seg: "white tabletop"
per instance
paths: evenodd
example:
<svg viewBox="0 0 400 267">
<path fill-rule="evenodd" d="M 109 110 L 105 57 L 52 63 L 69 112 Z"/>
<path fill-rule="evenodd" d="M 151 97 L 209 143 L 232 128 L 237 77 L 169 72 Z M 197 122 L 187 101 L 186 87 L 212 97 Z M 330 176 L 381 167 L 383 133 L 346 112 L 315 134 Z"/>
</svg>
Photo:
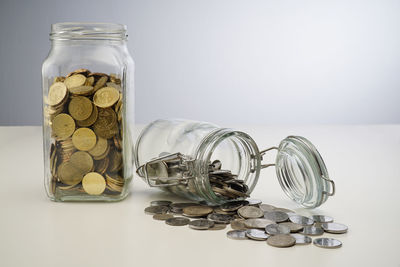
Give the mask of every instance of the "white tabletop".
<svg viewBox="0 0 400 267">
<path fill-rule="evenodd" d="M 263 171 L 258 185 L 252 196 L 272 205 L 293 209 L 300 213 L 329 215 L 349 226 L 349 233 L 341 235 L 324 234 L 342 240 L 342 248 L 332 250 L 319 248 L 313 245 L 300 246 L 284 249 L 274 248 L 261 241 L 237 241 L 226 238 L 227 229 L 218 231 L 197 231 L 184 227 L 171 227 L 144 214 L 143 210 L 153 199 L 177 199 L 150 187 L 136 176 L 131 186 L 131 195 L 123 201 L 116 203 L 56 203 L 47 199 L 43 185 L 42 143 L 40 127 L 0 127 L 0 161 L 1 171 L 0 202 L 0 266 L 203 266 L 319 266 L 400 266 L 400 207 L 400 125 L 368 126 L 358 126 L 234 127 L 249 133 L 256 140 L 261 148 L 279 144 L 279 140 L 291 134 L 303 135 L 315 144 L 325 160 L 331 177 L 336 181 L 337 193 L 317 210 L 307 210 L 300 208 L 285 196 L 279 185 L 273 168 Z"/>
</svg>

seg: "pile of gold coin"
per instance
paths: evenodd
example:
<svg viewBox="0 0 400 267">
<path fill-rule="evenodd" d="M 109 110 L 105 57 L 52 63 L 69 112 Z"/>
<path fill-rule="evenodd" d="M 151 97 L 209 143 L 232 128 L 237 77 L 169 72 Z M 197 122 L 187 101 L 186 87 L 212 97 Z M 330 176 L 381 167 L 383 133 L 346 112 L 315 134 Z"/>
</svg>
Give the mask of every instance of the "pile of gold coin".
<svg viewBox="0 0 400 267">
<path fill-rule="evenodd" d="M 48 96 L 45 100 L 46 105 L 44 111 L 45 121 L 51 128 L 51 135 L 54 140 L 50 149 L 50 163 L 51 177 L 50 188 L 53 194 L 60 193 L 65 194 L 69 192 L 93 195 L 113 195 L 122 193 L 124 185 L 122 145 L 122 122 L 123 98 L 121 86 L 121 79 L 114 74 L 94 73 L 86 69 L 79 69 L 70 73 L 65 77 L 56 77 L 49 89 Z"/>
</svg>

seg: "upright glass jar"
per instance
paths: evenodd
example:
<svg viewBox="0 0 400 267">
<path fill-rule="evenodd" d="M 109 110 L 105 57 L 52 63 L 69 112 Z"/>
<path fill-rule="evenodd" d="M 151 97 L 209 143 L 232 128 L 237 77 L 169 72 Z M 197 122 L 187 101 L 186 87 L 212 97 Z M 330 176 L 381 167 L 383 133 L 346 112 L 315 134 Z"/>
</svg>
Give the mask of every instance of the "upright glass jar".
<svg viewBox="0 0 400 267">
<path fill-rule="evenodd" d="M 43 133 L 45 189 L 50 199 L 56 201 L 119 201 L 128 195 L 128 185 L 132 177 L 133 168 L 132 145 L 130 127 L 134 125 L 132 116 L 134 109 L 132 101 L 134 64 L 127 48 L 126 26 L 112 23 L 58 23 L 52 25 L 50 37 L 52 44 L 49 54 L 42 65 L 43 109 Z"/>
<path fill-rule="evenodd" d="M 305 207 L 310 208 L 318 207 L 334 194 L 335 188 L 334 183 L 329 177 L 324 163 L 320 155 L 313 145 L 305 138 L 297 136 L 290 136 L 284 139 L 278 147 L 273 147 L 260 151 L 253 139 L 246 133 L 217 126 L 209 123 L 172 119 L 170 120 L 158 120 L 151 123 L 142 131 L 136 143 L 135 156 L 137 172 L 148 184 L 187 198 L 216 205 L 248 197 L 255 187 L 262 169 L 271 166 L 275 166 L 278 179 L 283 190 L 291 199 Z M 274 164 L 262 164 L 262 158 L 265 153 L 272 149 L 279 150 Z"/>
</svg>

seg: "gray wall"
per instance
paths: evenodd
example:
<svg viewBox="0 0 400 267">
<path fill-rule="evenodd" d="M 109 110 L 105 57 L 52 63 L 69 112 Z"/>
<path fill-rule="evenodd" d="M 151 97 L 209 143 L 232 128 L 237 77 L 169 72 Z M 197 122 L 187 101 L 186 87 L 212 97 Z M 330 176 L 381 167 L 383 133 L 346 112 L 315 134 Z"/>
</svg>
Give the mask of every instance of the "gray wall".
<svg viewBox="0 0 400 267">
<path fill-rule="evenodd" d="M 0 91 L 0 125 L 39 125 L 41 121 L 41 63 L 46 56 L 50 46 L 48 35 L 51 23 L 67 21 L 93 21 L 116 22 L 127 24 L 130 37 L 130 50 L 136 62 L 136 122 L 144 123 L 160 117 L 182 117 L 227 124 L 236 123 L 261 123 L 265 124 L 288 123 L 400 123 L 400 1 L 354 1 L 312 1 L 286 0 L 266 1 L 225 1 L 197 0 L 156 1 L 152 0 L 134 1 L 44 0 L 34 1 L 0 0 Z"/>
</svg>

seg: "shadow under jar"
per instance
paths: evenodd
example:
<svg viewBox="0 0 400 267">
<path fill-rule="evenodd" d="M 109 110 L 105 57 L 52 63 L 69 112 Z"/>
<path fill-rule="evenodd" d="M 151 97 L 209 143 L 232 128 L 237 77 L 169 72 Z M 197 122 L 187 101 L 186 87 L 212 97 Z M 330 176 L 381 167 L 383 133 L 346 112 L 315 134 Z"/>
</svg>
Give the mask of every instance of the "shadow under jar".
<svg viewBox="0 0 400 267">
<path fill-rule="evenodd" d="M 137 173 L 150 185 L 196 201 L 204 201 L 212 205 L 219 205 L 230 201 L 241 200 L 249 197 L 256 185 L 261 171 L 264 168 L 275 166 L 278 179 L 283 191 L 294 201 L 307 208 L 314 208 L 319 206 L 335 193 L 335 184 L 329 177 L 324 162 L 316 149 L 307 139 L 297 136 L 290 136 L 281 141 L 279 147 L 273 147 L 260 151 L 253 139 L 247 133 L 225 128 L 221 128 L 213 124 L 186 120 L 169 119 L 167 120 L 157 120 L 149 124 L 141 133 L 136 143 L 135 154 Z M 276 162 L 272 164 L 261 164 L 264 154 L 272 150 L 277 150 Z"/>
<path fill-rule="evenodd" d="M 129 102 L 133 95 L 133 73 L 134 63 L 128 51 L 126 29 L 125 25 L 106 23 L 58 23 L 52 25 L 50 37 L 52 44 L 49 54 L 42 65 L 43 109 L 43 136 L 45 189 L 50 199 L 56 201 L 116 201 L 124 199 L 128 194 L 128 184 L 132 178 L 133 166 L 131 132 L 129 127 L 133 126 L 133 103 Z"/>
</svg>

